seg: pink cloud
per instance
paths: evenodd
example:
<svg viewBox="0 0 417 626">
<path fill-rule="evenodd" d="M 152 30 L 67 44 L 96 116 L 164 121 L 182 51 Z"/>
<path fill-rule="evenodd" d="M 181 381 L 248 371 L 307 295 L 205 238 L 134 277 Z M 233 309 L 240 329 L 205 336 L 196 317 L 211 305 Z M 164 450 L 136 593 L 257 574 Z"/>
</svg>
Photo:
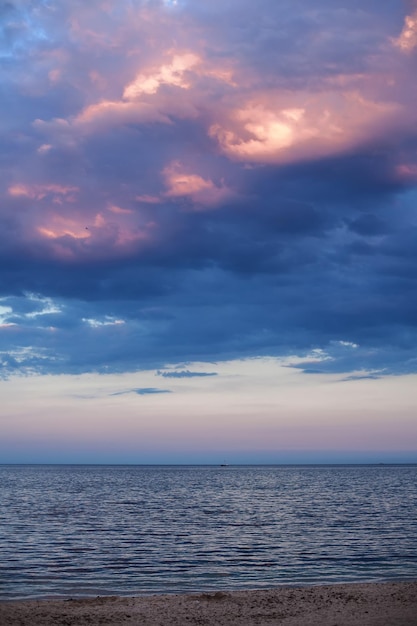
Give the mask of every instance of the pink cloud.
<svg viewBox="0 0 417 626">
<path fill-rule="evenodd" d="M 170 123 L 168 116 L 162 114 L 150 104 L 145 102 L 138 102 L 110 101 L 104 100 L 98 103 L 88 106 L 84 109 L 75 118 L 72 123 L 74 127 L 82 128 L 88 130 L 98 130 L 106 128 L 109 124 L 115 125 L 131 123 L 142 123 L 151 122 Z"/>
<path fill-rule="evenodd" d="M 400 179 L 414 183 L 417 181 L 417 164 L 413 163 L 400 163 L 396 168 L 396 172 Z"/>
<path fill-rule="evenodd" d="M 79 221 L 58 215 L 54 215 L 48 218 L 48 224 L 44 226 L 39 226 L 37 229 L 42 236 L 48 239 L 58 239 L 65 236 L 68 236 L 74 239 L 88 239 L 91 235 L 90 231 Z"/>
<path fill-rule="evenodd" d="M 178 161 L 174 161 L 163 170 L 167 190 L 165 196 L 173 198 L 189 197 L 194 203 L 209 206 L 214 206 L 229 198 L 234 195 L 232 191 L 223 184 L 217 185 L 211 180 L 185 170 L 183 166 Z"/>
<path fill-rule="evenodd" d="M 380 102 L 367 98 L 358 91 L 327 91 L 312 95 L 302 92 L 277 92 L 273 90 L 256 96 L 244 104 L 228 111 L 224 121 L 212 124 L 209 130 L 210 136 L 217 141 L 222 151 L 232 159 L 251 162 L 289 162 L 309 157 L 324 156 L 341 152 L 371 137 L 382 123 L 400 112 L 401 107 L 393 102 Z"/>
<path fill-rule="evenodd" d="M 108 208 L 109 211 L 116 214 L 131 214 L 134 212 L 130 209 L 127 209 L 120 207 L 116 205 L 110 205 Z"/>
<path fill-rule="evenodd" d="M 393 43 L 404 52 L 409 53 L 416 49 L 417 49 L 417 8 L 412 15 L 406 16 L 404 25 L 401 33 L 398 38 L 393 40 Z"/>
<path fill-rule="evenodd" d="M 75 216 L 63 215 L 55 213 L 49 214 L 42 224 L 35 226 L 35 231 L 46 245 L 45 252 L 64 260 L 73 260 L 87 257 L 92 258 L 117 257 L 126 255 L 137 249 L 138 244 L 151 241 L 151 235 L 155 228 L 155 223 L 150 222 L 140 226 L 127 217 L 133 213 L 124 211 L 120 213 L 112 211 L 110 206 L 109 212 L 117 215 L 118 219 L 111 218 L 104 212 L 99 212 L 89 218 L 82 214 Z"/>
<path fill-rule="evenodd" d="M 195 54 L 189 52 L 181 54 L 174 54 L 170 63 L 157 68 L 152 72 L 140 73 L 133 82 L 126 86 L 123 95 L 123 99 L 128 100 L 136 100 L 144 94 L 155 94 L 161 85 L 173 85 L 185 89 L 189 89 L 191 85 L 186 76 L 187 71 L 191 70 L 196 65 L 201 63 L 201 59 Z"/>
<path fill-rule="evenodd" d="M 57 203 L 61 203 L 63 199 L 68 202 L 74 202 L 79 189 L 78 187 L 53 184 L 47 184 L 31 185 L 20 183 L 9 186 L 8 191 L 9 195 L 15 197 L 24 197 L 32 199 L 41 200 L 47 197 L 51 197 L 53 202 Z"/>
<path fill-rule="evenodd" d="M 349 63 L 340 65 L 341 73 L 318 64 L 307 84 L 305 75 L 293 79 L 278 71 L 274 74 L 256 72 L 237 43 L 219 40 L 190 18 L 182 28 L 185 13 L 165 14 L 158 3 L 122 11 L 123 20 L 115 19 L 109 3 L 99 9 L 83 5 L 69 21 L 76 48 L 64 52 L 58 48 L 45 55 L 45 73 L 53 87 L 66 81 L 78 90 L 72 114 L 55 111 L 62 116 L 48 120 L 36 120 L 33 124 L 38 140 L 36 157 L 44 168 L 52 161 L 54 146 L 75 147 L 81 156 L 91 134 L 105 135 L 112 129 L 129 125 L 164 124 L 169 134 L 179 118 L 194 120 L 183 128 L 198 127 L 197 135 L 210 137 L 192 149 L 210 151 L 214 160 L 219 153 L 232 161 L 247 163 L 286 163 L 338 154 L 375 137 L 383 129 L 406 128 L 415 115 L 407 104 L 404 90 L 395 88 L 400 79 L 392 69 L 405 61 L 400 51 L 386 45 L 377 61 L 369 55 L 368 63 L 348 69 Z M 65 237 L 82 240 L 86 245 L 106 230 L 127 243 L 129 236 L 115 233 L 134 228 L 134 210 L 150 211 L 150 207 L 129 206 L 135 201 L 144 205 L 157 205 L 163 202 L 185 199 L 184 207 L 191 211 L 213 208 L 238 194 L 224 182 L 215 177 L 201 165 L 195 167 L 183 146 L 178 153 L 179 161 L 170 161 L 176 154 L 155 156 L 155 179 L 162 171 L 164 187 L 157 191 L 155 180 L 151 186 L 140 180 L 132 185 L 128 194 L 104 194 L 99 201 L 83 197 L 88 216 L 81 218 L 81 229 L 70 223 L 37 224 L 42 237 L 49 240 Z M 73 201 L 80 190 L 72 186 L 15 184 L 9 187 L 9 196 L 62 204 Z M 407 17 L 396 45 L 404 51 L 413 49 L 417 13 Z M 412 166 L 402 164 L 397 174 L 410 180 L 415 176 Z M 149 149 L 157 152 L 161 145 L 158 137 Z M 97 230 L 86 234 L 84 221 Z M 99 210 L 104 223 L 94 222 Z M 81 73 L 79 58 L 86 60 Z M 134 194 L 143 189 L 152 193 Z"/>
<path fill-rule="evenodd" d="M 149 64 L 141 64 L 140 70 L 133 69 L 134 59 L 128 61 L 120 75 L 127 75 L 130 71 L 135 77 L 122 84 L 120 76 L 114 76 L 92 69 L 88 72 L 89 82 L 85 89 L 93 86 L 97 91 L 95 100 L 94 95 L 86 92 L 89 102 L 77 113 L 66 118 L 56 118 L 49 120 L 36 119 L 33 123 L 35 128 L 48 136 L 48 142 L 42 145 L 53 146 L 54 140 L 72 137 L 73 141 L 78 142 L 77 134 L 101 133 L 111 126 L 117 126 L 133 123 L 155 123 L 170 124 L 172 116 L 182 118 L 196 118 L 211 97 L 209 84 L 200 84 L 201 80 L 208 79 L 216 84 L 226 84 L 236 86 L 233 80 L 233 73 L 228 64 L 214 63 L 193 50 L 172 48 L 168 50 L 162 49 Z M 107 92 L 107 97 L 102 96 Z"/>
<path fill-rule="evenodd" d="M 147 204 L 158 204 L 162 201 L 161 200 L 158 196 L 154 196 L 145 194 L 143 195 L 137 195 L 135 198 L 136 201 Z"/>
</svg>

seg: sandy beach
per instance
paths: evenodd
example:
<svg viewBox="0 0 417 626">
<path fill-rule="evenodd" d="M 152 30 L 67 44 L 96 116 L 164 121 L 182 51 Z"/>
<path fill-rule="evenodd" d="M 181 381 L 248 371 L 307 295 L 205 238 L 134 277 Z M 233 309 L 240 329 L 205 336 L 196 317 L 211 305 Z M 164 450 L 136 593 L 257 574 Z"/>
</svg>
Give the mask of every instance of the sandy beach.
<svg viewBox="0 0 417 626">
<path fill-rule="evenodd" d="M 7 626 L 93 626 L 100 625 L 173 626 L 261 626 L 275 624 L 290 626 L 417 626 L 417 581 L 405 582 L 332 585 L 294 588 L 284 587 L 268 590 L 201 593 L 178 595 L 161 595 L 134 597 L 100 597 L 84 599 L 5 601 L 0 604 L 0 626 Z"/>
</svg>

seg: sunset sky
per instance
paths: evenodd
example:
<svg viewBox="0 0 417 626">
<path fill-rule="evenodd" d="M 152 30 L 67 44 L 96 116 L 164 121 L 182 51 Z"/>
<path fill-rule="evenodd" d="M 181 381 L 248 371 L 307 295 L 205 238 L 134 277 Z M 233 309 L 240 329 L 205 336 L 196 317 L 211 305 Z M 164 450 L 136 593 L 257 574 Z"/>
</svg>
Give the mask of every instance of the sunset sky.
<svg viewBox="0 0 417 626">
<path fill-rule="evenodd" d="M 395 0 L 13 0 L 0 3 L 0 462 L 165 463 L 417 462 L 417 3 Z"/>
</svg>

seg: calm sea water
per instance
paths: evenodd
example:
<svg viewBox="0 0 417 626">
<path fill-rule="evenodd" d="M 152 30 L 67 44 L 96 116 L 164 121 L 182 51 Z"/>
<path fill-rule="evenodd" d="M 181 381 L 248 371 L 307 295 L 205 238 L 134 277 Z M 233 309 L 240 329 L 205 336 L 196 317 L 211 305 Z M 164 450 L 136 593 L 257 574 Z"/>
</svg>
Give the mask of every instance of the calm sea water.
<svg viewBox="0 0 417 626">
<path fill-rule="evenodd" d="M 204 590 L 272 587 L 276 585 L 358 581 L 375 581 L 417 578 L 417 466 L 275 466 L 271 467 L 131 466 L 0 466 L 0 598 L 9 598 L 119 594 L 123 595 Z"/>
</svg>

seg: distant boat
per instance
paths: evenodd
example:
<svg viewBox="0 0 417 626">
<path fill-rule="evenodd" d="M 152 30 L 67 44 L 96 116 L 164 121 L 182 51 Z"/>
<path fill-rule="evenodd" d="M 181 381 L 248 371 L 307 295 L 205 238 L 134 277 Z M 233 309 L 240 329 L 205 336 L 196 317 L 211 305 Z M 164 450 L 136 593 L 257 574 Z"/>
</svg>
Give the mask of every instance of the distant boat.
<svg viewBox="0 0 417 626">
<path fill-rule="evenodd" d="M 221 462 L 220 467 L 226 467 L 229 465 L 225 462 L 223 463 L 222 464 Z"/>
</svg>

